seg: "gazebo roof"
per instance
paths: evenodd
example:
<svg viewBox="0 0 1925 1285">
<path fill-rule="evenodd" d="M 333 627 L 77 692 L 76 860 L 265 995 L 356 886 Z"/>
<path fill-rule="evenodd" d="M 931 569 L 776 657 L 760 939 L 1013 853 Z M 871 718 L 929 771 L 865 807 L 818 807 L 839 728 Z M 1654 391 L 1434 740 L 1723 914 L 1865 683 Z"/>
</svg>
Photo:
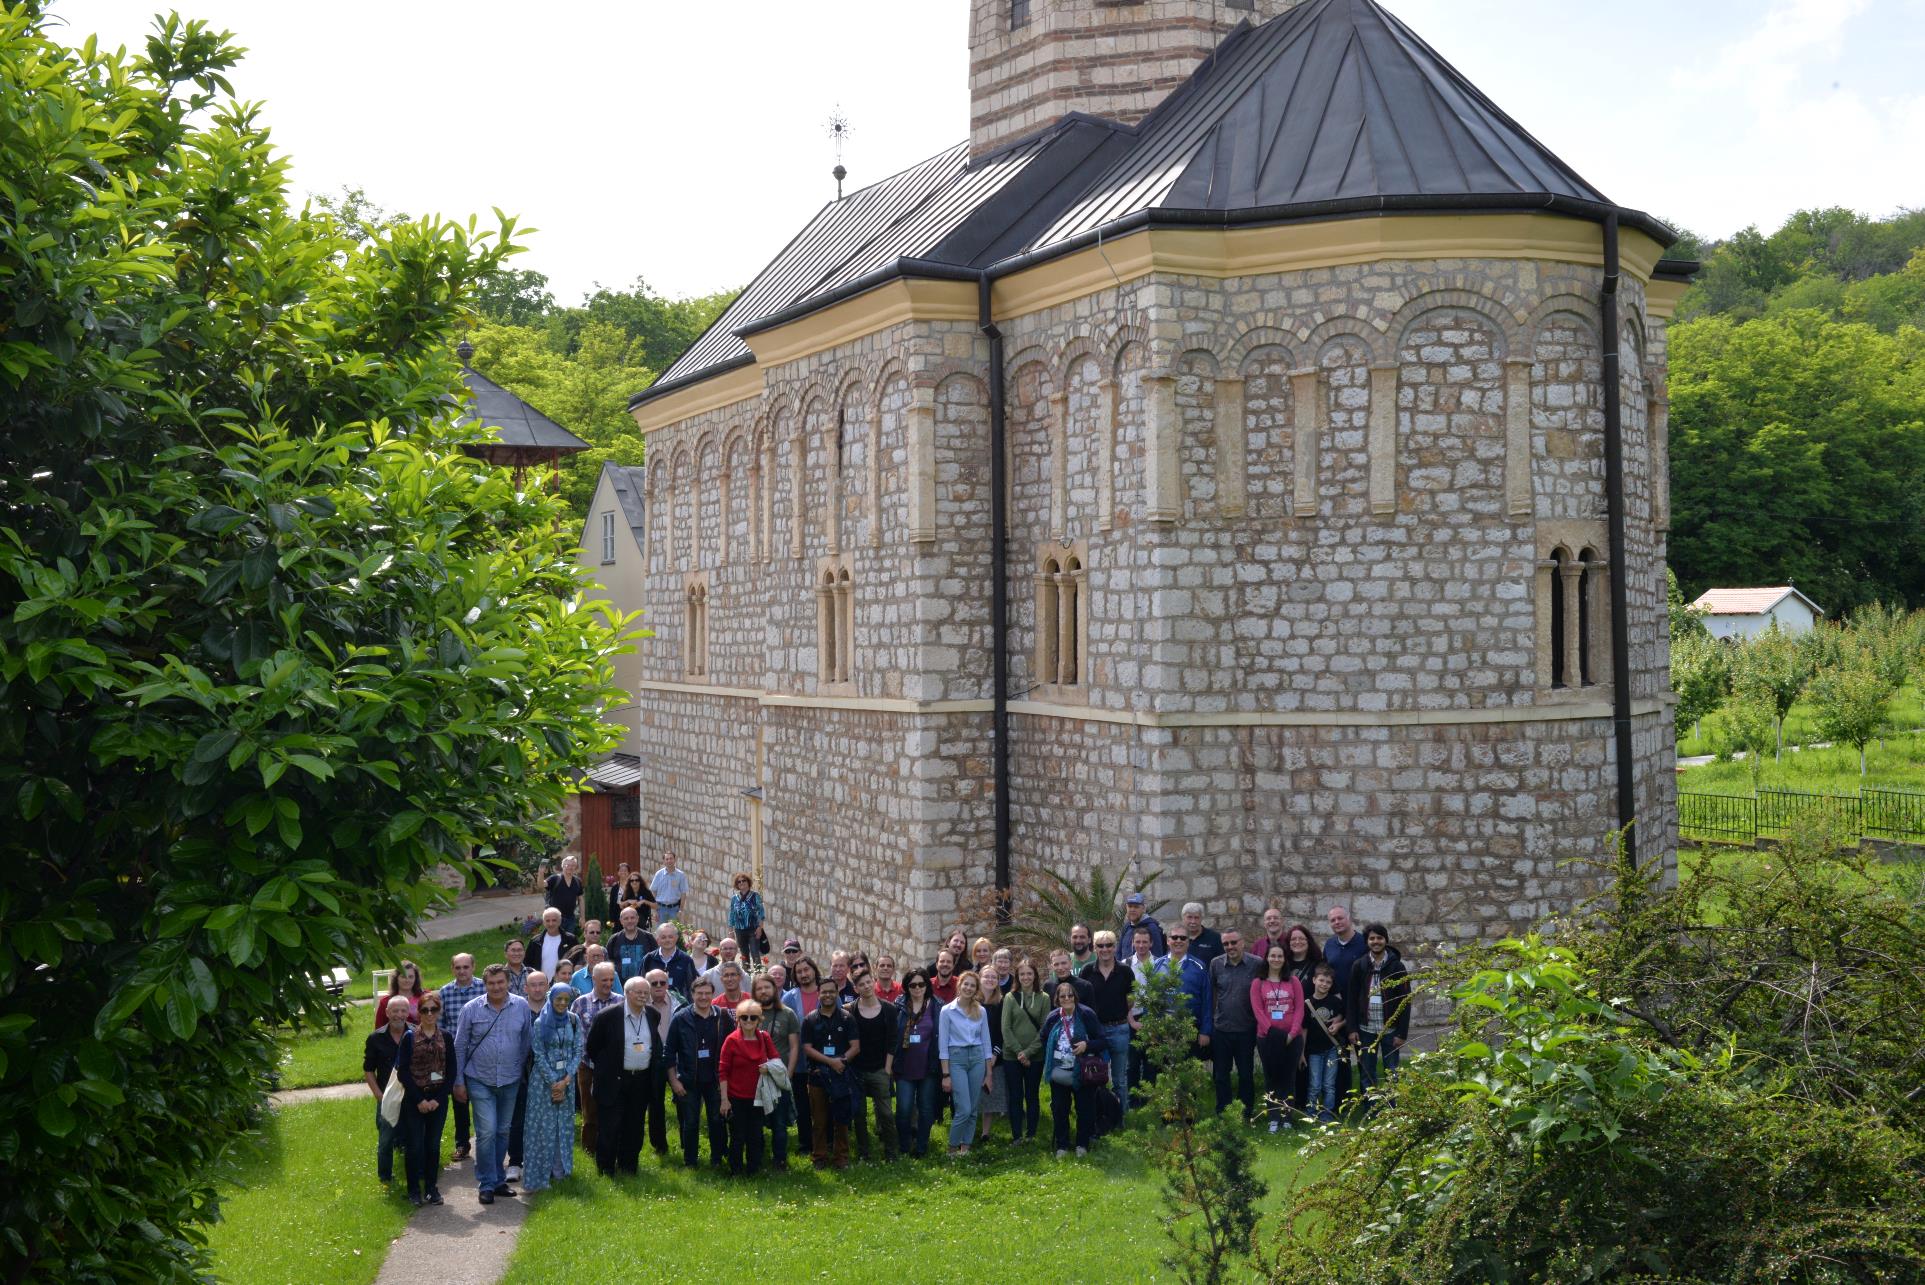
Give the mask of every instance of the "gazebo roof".
<svg viewBox="0 0 1925 1285">
<path fill-rule="evenodd" d="M 464 405 L 459 420 L 463 425 L 478 423 L 496 428 L 497 445 L 511 452 L 525 451 L 544 460 L 556 453 L 571 453 L 589 449 L 590 445 L 517 396 L 466 365 L 473 348 L 464 341 L 461 349 L 464 365 L 463 378 L 473 397 Z"/>
</svg>

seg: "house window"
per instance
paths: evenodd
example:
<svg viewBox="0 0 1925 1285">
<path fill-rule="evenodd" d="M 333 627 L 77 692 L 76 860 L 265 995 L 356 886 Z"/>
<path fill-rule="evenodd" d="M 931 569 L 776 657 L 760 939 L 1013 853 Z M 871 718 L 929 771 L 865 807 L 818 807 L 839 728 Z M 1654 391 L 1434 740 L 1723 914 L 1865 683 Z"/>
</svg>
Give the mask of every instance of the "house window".
<svg viewBox="0 0 1925 1285">
<path fill-rule="evenodd" d="M 823 686 L 853 683 L 854 622 L 852 569 L 847 557 L 831 557 L 822 560 L 818 568 L 816 584 L 818 632 L 818 679 Z"/>
<path fill-rule="evenodd" d="M 1558 542 L 1538 564 L 1539 636 L 1539 685 L 1553 690 L 1576 691 L 1606 682 L 1608 634 L 1604 623 L 1607 616 L 1608 564 L 1591 545 L 1572 540 Z"/>
<path fill-rule="evenodd" d="M 1087 613 L 1086 549 L 1078 542 L 1067 547 L 1053 547 L 1043 552 L 1035 578 L 1036 594 L 1036 682 L 1061 696 L 1082 688 L 1087 665 L 1086 629 Z"/>
<path fill-rule="evenodd" d="M 639 794 L 617 794 L 611 796 L 610 817 L 610 826 L 614 829 L 640 829 Z"/>
<path fill-rule="evenodd" d="M 689 677 L 705 676 L 708 671 L 708 585 L 706 574 L 695 574 L 688 577 L 685 586 L 685 603 L 683 653 L 684 674 Z"/>
<path fill-rule="evenodd" d="M 611 510 L 601 513 L 601 538 L 602 546 L 601 563 L 608 564 L 615 562 L 615 513 Z"/>
<path fill-rule="evenodd" d="M 1012 31 L 1027 25 L 1030 21 L 1031 15 L 1031 5 L 1030 0 L 1011 0 L 1009 24 Z"/>
</svg>

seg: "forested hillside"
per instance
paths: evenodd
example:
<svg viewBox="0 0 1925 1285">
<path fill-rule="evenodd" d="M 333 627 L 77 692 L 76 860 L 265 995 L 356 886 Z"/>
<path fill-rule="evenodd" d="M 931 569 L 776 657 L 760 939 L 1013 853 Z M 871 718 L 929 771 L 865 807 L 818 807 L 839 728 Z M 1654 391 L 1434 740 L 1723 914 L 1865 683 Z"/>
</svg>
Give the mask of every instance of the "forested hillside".
<svg viewBox="0 0 1925 1285">
<path fill-rule="evenodd" d="M 1687 598 L 1710 586 L 1796 583 L 1835 616 L 1872 600 L 1925 606 L 1925 248 L 1925 211 L 1906 211 L 1884 221 L 1830 208 L 1799 212 L 1769 236 L 1752 227 L 1709 247 L 1688 236 L 1673 255 L 1703 254 L 1705 269 L 1681 303 L 1671 334 L 1670 373 L 1673 510 L 1670 559 Z"/>
</svg>

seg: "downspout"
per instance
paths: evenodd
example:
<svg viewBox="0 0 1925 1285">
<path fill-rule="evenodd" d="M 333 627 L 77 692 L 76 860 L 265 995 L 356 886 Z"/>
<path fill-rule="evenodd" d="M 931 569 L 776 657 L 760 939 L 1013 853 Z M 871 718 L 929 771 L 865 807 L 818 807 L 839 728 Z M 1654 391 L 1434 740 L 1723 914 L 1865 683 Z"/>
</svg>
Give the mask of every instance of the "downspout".
<svg viewBox="0 0 1925 1285">
<path fill-rule="evenodd" d="M 1006 423 L 1003 335 L 991 319 L 992 279 L 987 269 L 979 275 L 979 330 L 989 341 L 988 378 L 990 426 L 991 560 L 990 626 L 991 630 L 993 769 L 994 881 L 999 923 L 1009 920 L 1011 884 L 1011 821 L 1008 686 L 1008 633 Z"/>
<path fill-rule="evenodd" d="M 1617 774 L 1617 826 L 1623 834 L 1624 857 L 1635 867 L 1637 852 L 1635 778 L 1633 758 L 1630 685 L 1625 495 L 1624 491 L 1618 290 L 1621 276 L 1618 212 L 1611 210 L 1603 220 L 1603 282 L 1601 298 L 1606 486 L 1607 499 L 1613 713 Z"/>
</svg>

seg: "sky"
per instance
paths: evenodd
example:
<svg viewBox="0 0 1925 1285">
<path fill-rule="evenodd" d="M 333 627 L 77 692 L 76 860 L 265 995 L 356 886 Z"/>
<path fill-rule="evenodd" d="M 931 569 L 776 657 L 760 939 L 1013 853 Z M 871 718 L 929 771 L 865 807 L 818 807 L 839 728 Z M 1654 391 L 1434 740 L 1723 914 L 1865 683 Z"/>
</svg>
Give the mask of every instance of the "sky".
<svg viewBox="0 0 1925 1285">
<path fill-rule="evenodd" d="M 642 277 L 659 294 L 700 294 L 742 286 L 834 192 L 828 118 L 839 108 L 852 125 L 844 157 L 850 190 L 903 169 L 967 137 L 967 0 L 582 0 L 553 4 L 340 0 L 321 6 L 261 0 L 180 0 L 182 14 L 232 32 L 249 53 L 231 78 L 239 98 L 260 103 L 276 144 L 292 158 L 295 197 L 359 187 L 385 209 L 465 217 L 501 208 L 531 230 L 515 266 L 545 273 L 558 303 L 573 304 L 597 284 L 623 288 Z M 1881 216 L 1925 199 L 1925 0 L 1387 0 L 1390 8 L 1529 131 L 1613 199 L 1712 238 L 1755 224 L 1768 231 L 1795 209 L 1839 204 Z M 58 0 L 52 12 L 73 44 L 89 34 L 138 50 L 151 28 L 157 0 Z"/>
</svg>

